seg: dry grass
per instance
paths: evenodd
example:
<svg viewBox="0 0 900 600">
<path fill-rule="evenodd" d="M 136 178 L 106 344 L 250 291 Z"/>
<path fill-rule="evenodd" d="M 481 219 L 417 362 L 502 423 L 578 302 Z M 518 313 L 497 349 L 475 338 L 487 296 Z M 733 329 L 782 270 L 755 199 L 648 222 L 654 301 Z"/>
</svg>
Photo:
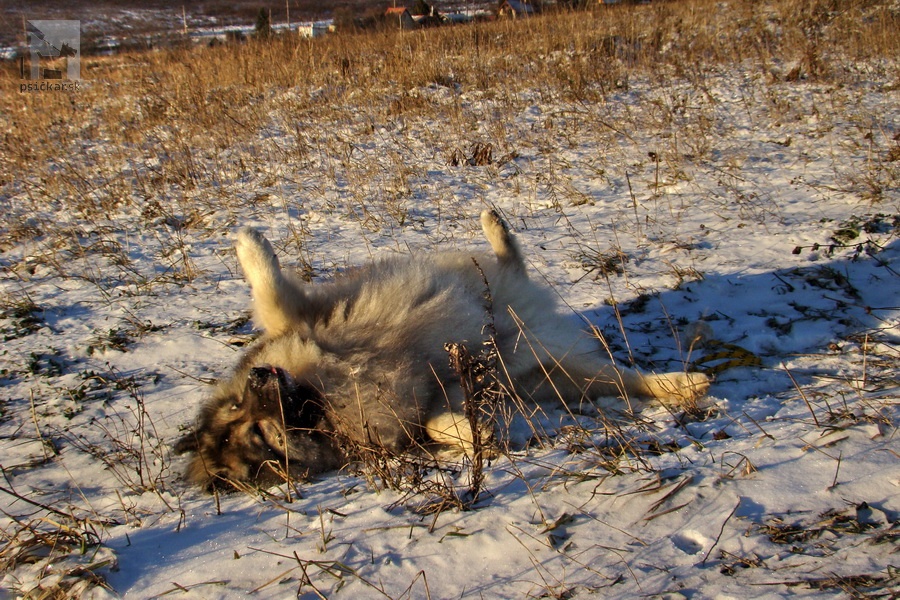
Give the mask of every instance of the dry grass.
<svg viewBox="0 0 900 600">
<path fill-rule="evenodd" d="M 564 97 L 601 102 L 636 76 L 685 77 L 699 86 L 715 67 L 750 60 L 772 77 L 809 77 L 838 83 L 853 75 L 855 61 L 892 57 L 899 51 L 896 14 L 885 3 L 812 0 L 787 0 L 772 4 L 724 4 L 702 1 L 613 8 L 585 13 L 559 14 L 517 22 L 497 22 L 400 34 L 393 32 L 337 36 L 321 40 L 278 39 L 272 42 L 188 49 L 84 60 L 84 88 L 76 95 L 5 94 L 1 104 L 6 138 L 1 157 L 8 184 L 19 182 L 40 198 L 58 198 L 59 185 L 86 215 L 133 200 L 133 182 L 146 199 L 171 186 L 186 189 L 215 182 L 203 159 L 255 136 L 259 129 L 283 118 L 298 123 L 338 122 L 365 105 L 376 115 L 422 113 L 454 123 L 464 134 L 466 115 L 446 112 L 461 107 L 442 107 L 415 95 L 418 87 L 441 86 L 483 91 L 513 106 L 519 93 L 536 89 L 550 97 Z M 132 182 L 121 176 L 120 165 L 146 161 L 148 148 L 165 161 L 151 175 Z M 83 177 L 85 163 L 69 160 L 84 151 L 95 168 L 90 182 Z M 312 141 L 299 131 L 296 147 L 279 150 L 303 155 Z M 18 75 L 8 67 L 3 85 L 13 89 Z M 52 166 L 55 173 L 39 182 L 31 177 Z"/>
<path fill-rule="evenodd" d="M 80 597 L 96 586 L 109 588 L 101 571 L 116 567 L 116 560 L 113 554 L 104 548 L 101 543 L 102 524 L 93 522 L 89 519 L 75 519 L 63 513 L 55 514 L 51 513 L 50 518 L 14 519 L 12 524 L 0 531 L 0 539 L 4 543 L 0 549 L 0 572 L 7 573 L 28 566 L 24 570 L 34 577 L 18 582 L 15 577 L 5 583 L 26 598 L 48 600 Z"/>
<path fill-rule="evenodd" d="M 416 117 L 435 124 L 419 141 L 454 164 L 487 166 L 493 177 L 518 150 L 533 145 L 550 159 L 554 145 L 540 135 L 512 140 L 513 120 L 535 99 L 566 102 L 574 113 L 546 119 L 548 129 L 563 121 L 572 140 L 591 131 L 604 145 L 627 133 L 627 118 L 613 104 L 635 78 L 688 81 L 696 95 L 647 98 L 646 113 L 630 115 L 666 131 L 671 146 L 654 150 L 657 190 L 684 177 L 680 161 L 708 157 L 720 134 L 706 80 L 736 63 L 752 63 L 766 78 L 784 80 L 804 78 L 838 86 L 866 76 L 859 65 L 874 68 L 900 51 L 896 13 L 885 3 L 813 0 L 787 0 L 773 4 L 686 2 L 558 14 L 515 22 L 497 22 L 404 33 L 388 32 L 336 36 L 320 40 L 277 39 L 272 42 L 185 49 L 84 60 L 82 89 L 76 94 L 4 94 L 0 101 L 0 123 L 5 137 L 0 149 L 0 184 L 6 195 L 1 247 L 42 238 L 43 259 L 67 277 L 73 260 L 98 257 L 140 288 L 161 281 L 192 281 L 199 273 L 184 249 L 187 236 L 214 227 L 221 212 L 235 212 L 236 183 L 252 178 L 274 184 L 286 174 L 268 172 L 273 163 L 315 168 L 330 174 L 332 187 L 361 195 L 334 208 L 360 219 L 372 230 L 410 225 L 409 201 L 418 191 L 409 182 L 419 156 L 355 156 L 354 136 L 368 136 L 377 125 Z M 137 213 L 143 226 L 160 231 L 166 274 L 137 274 L 120 244 L 105 234 L 112 218 Z M 876 131 L 869 138 L 871 160 L 843 177 L 848 188 L 862 189 L 875 200 L 898 184 L 897 143 Z M 556 202 L 586 203 L 589 199 L 550 166 L 542 188 Z M 8 90 L 17 87 L 17 72 L 8 64 L 0 82 Z M 258 132 L 286 133 L 289 143 L 265 143 Z M 79 218 L 67 223 L 48 221 L 46 215 L 61 211 Z M 772 106 L 791 119 L 794 108 L 774 96 Z M 461 101 L 459 92 L 489 100 L 489 104 Z M 77 276 L 97 279 L 96 268 L 82 270 Z M 240 199 L 243 207 L 266 199 Z M 760 210 L 750 197 L 747 210 Z M 328 195 L 319 186 L 308 193 Z"/>
</svg>

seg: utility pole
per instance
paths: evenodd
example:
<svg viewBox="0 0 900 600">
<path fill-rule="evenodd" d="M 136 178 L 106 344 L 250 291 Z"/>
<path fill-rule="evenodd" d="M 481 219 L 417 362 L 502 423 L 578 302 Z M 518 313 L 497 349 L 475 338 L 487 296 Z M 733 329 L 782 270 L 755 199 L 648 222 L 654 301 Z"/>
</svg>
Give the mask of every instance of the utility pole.
<svg viewBox="0 0 900 600">
<path fill-rule="evenodd" d="M 27 28 L 27 22 L 25 16 L 23 12 L 22 18 L 23 30 L 24 41 L 23 45 L 23 49 L 29 49 L 30 44 L 29 43 Z M 20 57 L 20 74 L 22 79 L 25 79 L 25 58 L 23 53 Z M 30 54 L 33 60 L 34 55 Z"/>
</svg>

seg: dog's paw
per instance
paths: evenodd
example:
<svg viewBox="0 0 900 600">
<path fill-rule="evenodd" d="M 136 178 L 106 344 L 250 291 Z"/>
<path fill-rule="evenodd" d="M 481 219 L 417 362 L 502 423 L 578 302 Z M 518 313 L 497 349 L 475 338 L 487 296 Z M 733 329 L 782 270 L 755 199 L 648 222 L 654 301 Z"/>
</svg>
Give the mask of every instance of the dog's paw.
<svg viewBox="0 0 900 600">
<path fill-rule="evenodd" d="M 683 402 L 693 402 L 703 397 L 708 392 L 711 382 L 706 374 L 694 372 L 689 373 L 684 373 L 670 374 L 671 381 L 673 389 L 671 393 L 671 397 L 676 400 Z"/>
<path fill-rule="evenodd" d="M 509 252 L 512 243 L 507 225 L 495 210 L 484 210 L 481 214 L 480 218 L 483 232 L 497 254 L 504 254 Z"/>
<path fill-rule="evenodd" d="M 484 234 L 501 264 L 506 264 L 518 269 L 524 269 L 524 263 L 520 252 L 511 235 L 507 224 L 495 210 L 484 210 L 481 214 L 481 223 Z"/>
<path fill-rule="evenodd" d="M 486 209 L 481 212 L 480 218 L 482 227 L 485 232 L 495 232 L 500 235 L 505 235 L 508 231 L 506 224 L 495 210 Z"/>
<path fill-rule="evenodd" d="M 280 266 L 275 251 L 267 239 L 259 231 L 245 226 L 239 233 L 235 245 L 238 259 L 247 280 L 253 288 L 272 285 L 276 280 L 280 272 Z"/>
<path fill-rule="evenodd" d="M 669 373 L 649 376 L 647 383 L 653 397 L 664 399 L 673 400 L 681 404 L 690 404 L 704 396 L 710 387 L 710 380 L 705 374 L 694 372 L 689 373 Z"/>
<path fill-rule="evenodd" d="M 432 440 L 459 451 L 470 457 L 474 456 L 474 436 L 470 423 L 465 415 L 447 412 L 430 418 L 425 424 L 426 431 Z M 479 437 L 481 441 L 480 447 L 484 458 L 492 459 L 498 456 L 499 450 L 491 443 L 492 435 L 491 425 L 487 423 L 481 423 L 479 427 Z"/>
</svg>

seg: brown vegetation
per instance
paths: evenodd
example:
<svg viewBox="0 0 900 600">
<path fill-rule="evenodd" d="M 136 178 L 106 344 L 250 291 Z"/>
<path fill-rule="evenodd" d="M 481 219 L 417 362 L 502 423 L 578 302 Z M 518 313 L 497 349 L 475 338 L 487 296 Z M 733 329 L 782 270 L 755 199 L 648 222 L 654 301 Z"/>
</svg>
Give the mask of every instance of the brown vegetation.
<svg viewBox="0 0 900 600">
<path fill-rule="evenodd" d="M 840 81 L 854 73 L 848 62 L 898 55 L 898 14 L 883 3 L 842 0 L 786 0 L 774 4 L 720 3 L 697 1 L 557 14 L 510 22 L 489 23 L 400 34 L 396 32 L 336 36 L 313 41 L 282 37 L 272 41 L 84 60 L 81 90 L 76 94 L 4 94 L 1 101 L 3 130 L 8 132 L 0 156 L 6 181 L 15 173 L 22 182 L 54 164 L 34 193 L 56 195 L 52 184 L 79 185 L 66 170 L 64 156 L 85 144 L 103 144 L 103 151 L 130 154 L 148 143 L 155 146 L 158 125 L 178 135 L 170 154 L 221 148 L 254 133 L 275 114 L 286 112 L 323 123 L 341 120 L 340 112 L 368 105 L 382 112 L 393 106 L 426 113 L 428 102 L 403 101 L 413 89 L 427 85 L 458 86 L 465 90 L 482 90 L 511 102 L 520 90 L 539 90 L 542 94 L 601 102 L 639 73 L 655 78 L 685 77 L 701 85 L 708 70 L 749 60 L 773 77 Z M 13 91 L 19 82 L 17 68 L 8 64 L 1 86 Z M 289 107 L 279 104 L 278 90 L 296 89 Z M 204 178 L 183 161 L 179 177 Z M 435 113 L 435 119 L 453 119 L 453 115 Z"/>
</svg>

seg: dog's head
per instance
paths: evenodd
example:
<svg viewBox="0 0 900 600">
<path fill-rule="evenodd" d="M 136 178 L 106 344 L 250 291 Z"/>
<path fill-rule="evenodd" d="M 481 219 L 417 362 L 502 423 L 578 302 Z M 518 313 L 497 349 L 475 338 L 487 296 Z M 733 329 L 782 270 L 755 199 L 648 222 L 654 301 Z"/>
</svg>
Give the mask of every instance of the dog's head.
<svg viewBox="0 0 900 600">
<path fill-rule="evenodd" d="M 313 387 L 296 381 L 282 368 L 265 365 L 240 368 L 232 380 L 220 386 L 217 392 L 202 410 L 195 430 L 180 438 L 175 448 L 177 453 L 194 452 L 186 476 L 191 482 L 211 490 L 215 486 L 238 487 L 249 485 L 269 486 L 291 479 L 302 479 L 312 474 L 340 468 L 346 461 L 329 428 L 320 393 Z"/>
</svg>

